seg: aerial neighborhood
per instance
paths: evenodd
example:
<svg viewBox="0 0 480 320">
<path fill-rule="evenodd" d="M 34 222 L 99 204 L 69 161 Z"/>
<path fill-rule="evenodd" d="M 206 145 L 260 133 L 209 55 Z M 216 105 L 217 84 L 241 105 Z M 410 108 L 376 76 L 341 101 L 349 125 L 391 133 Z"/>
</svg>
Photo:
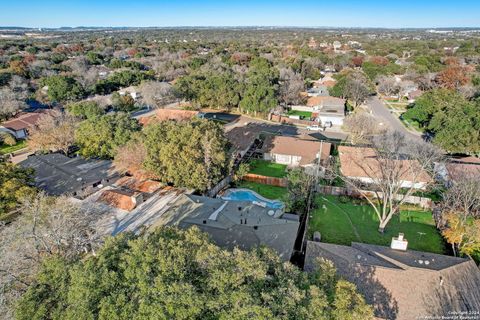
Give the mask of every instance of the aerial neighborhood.
<svg viewBox="0 0 480 320">
<path fill-rule="evenodd" d="M 480 319 L 480 52 L 480 31 L 468 29 L 432 29 L 200 28 L 0 29 L 0 314 L 9 319 Z"/>
</svg>

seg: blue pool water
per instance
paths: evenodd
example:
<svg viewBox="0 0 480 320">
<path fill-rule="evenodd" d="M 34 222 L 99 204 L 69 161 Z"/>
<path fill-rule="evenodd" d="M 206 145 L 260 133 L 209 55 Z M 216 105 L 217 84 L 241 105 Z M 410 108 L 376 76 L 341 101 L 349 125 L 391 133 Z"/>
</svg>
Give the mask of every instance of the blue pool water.
<svg viewBox="0 0 480 320">
<path fill-rule="evenodd" d="M 247 189 L 228 189 L 222 198 L 225 200 L 240 201 L 253 201 L 262 202 L 266 204 L 266 206 L 272 209 L 282 209 L 284 206 L 283 202 L 276 200 L 270 200 L 265 198 L 261 196 L 255 192 Z"/>
</svg>

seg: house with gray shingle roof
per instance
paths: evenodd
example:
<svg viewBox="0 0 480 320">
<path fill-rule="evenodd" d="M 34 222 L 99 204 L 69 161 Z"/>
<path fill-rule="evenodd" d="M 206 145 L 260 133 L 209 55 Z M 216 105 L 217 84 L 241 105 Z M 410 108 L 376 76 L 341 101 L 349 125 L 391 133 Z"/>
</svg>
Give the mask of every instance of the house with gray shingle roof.
<svg viewBox="0 0 480 320">
<path fill-rule="evenodd" d="M 408 250 L 396 250 L 388 247 L 358 243 L 348 246 L 308 241 L 306 252 L 304 270 L 310 272 L 316 270 L 319 260 L 323 258 L 333 262 L 339 275 L 349 281 L 355 283 L 358 289 L 364 296 L 367 302 L 374 307 L 375 316 L 382 319 L 410 320 L 431 317 L 445 317 L 462 312 L 478 312 L 480 308 L 480 273 L 479 269 L 473 260 L 431 253 Z"/>
<path fill-rule="evenodd" d="M 272 209 L 250 201 L 232 201 L 215 198 L 184 194 L 170 204 L 170 208 L 151 226 L 177 226 L 185 229 L 194 226 L 209 234 L 211 238 L 217 245 L 228 249 L 239 248 L 245 250 L 264 245 L 275 250 L 283 260 L 289 260 L 292 254 L 293 249 L 299 226 L 299 220 L 297 215 L 284 213 L 277 217 L 268 212 Z"/>
</svg>

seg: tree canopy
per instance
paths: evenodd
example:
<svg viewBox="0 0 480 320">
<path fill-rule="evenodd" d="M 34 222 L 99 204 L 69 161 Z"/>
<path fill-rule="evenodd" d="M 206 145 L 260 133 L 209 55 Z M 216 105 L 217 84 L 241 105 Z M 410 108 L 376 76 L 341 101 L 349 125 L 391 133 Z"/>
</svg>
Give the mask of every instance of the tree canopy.
<svg viewBox="0 0 480 320">
<path fill-rule="evenodd" d="M 227 141 L 224 135 L 223 128 L 218 124 L 207 120 L 193 119 L 195 120 L 181 122 L 167 121 L 147 126 L 144 130 L 144 143 L 146 151 L 146 156 L 144 162 L 144 167 L 163 181 L 178 186 L 192 188 L 203 191 L 211 187 L 223 177 L 227 171 L 228 164 Z"/>
<path fill-rule="evenodd" d="M 225 251 L 210 242 L 207 235 L 194 228 L 184 231 L 171 228 L 158 228 L 154 232 L 138 237 L 125 233 L 109 239 L 96 255 L 71 263 L 61 257 L 46 260 L 36 278 L 36 282 L 30 286 L 17 305 L 16 314 L 17 319 L 204 319 L 369 319 L 373 317 L 371 307 L 365 304 L 363 297 L 357 293 L 354 285 L 336 278 L 332 263 L 321 262 L 317 272 L 309 275 L 289 263 L 282 263 L 274 252 L 265 248 L 256 249 L 249 252 L 239 250 Z"/>
<path fill-rule="evenodd" d="M 137 120 L 130 118 L 128 114 L 122 113 L 117 113 L 113 115 L 108 114 L 103 116 L 88 119 L 80 123 L 75 133 L 75 140 L 77 145 L 81 148 L 80 152 L 83 156 L 88 157 L 113 158 L 117 148 L 127 143 L 131 137 L 132 133 L 141 129 Z"/>
<path fill-rule="evenodd" d="M 42 87 L 46 86 L 48 87 L 47 92 L 48 99 L 52 102 L 62 102 L 75 100 L 83 96 L 84 92 L 81 86 L 74 78 L 60 75 L 56 75 L 41 79 L 40 84 Z"/>
<path fill-rule="evenodd" d="M 20 200 L 27 195 L 31 194 L 35 191 L 30 185 L 33 181 L 33 169 L 26 169 L 0 159 L 0 221 L 3 217 L 3 215 L 16 208 Z"/>
<path fill-rule="evenodd" d="M 446 89 L 436 89 L 427 92 L 417 99 L 414 105 L 402 115 L 406 119 L 416 121 L 426 130 L 432 132 L 434 136 L 433 142 L 437 144 L 449 152 L 454 153 L 463 153 L 478 154 L 480 151 L 480 101 L 468 101 L 458 93 L 454 91 Z"/>
</svg>

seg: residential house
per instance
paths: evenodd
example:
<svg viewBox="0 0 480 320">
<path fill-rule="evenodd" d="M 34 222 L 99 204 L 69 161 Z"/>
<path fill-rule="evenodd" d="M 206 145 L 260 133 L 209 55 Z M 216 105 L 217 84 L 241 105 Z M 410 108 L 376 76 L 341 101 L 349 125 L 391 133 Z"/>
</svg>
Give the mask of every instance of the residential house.
<svg viewBox="0 0 480 320">
<path fill-rule="evenodd" d="M 368 184 L 373 183 L 382 178 L 380 163 L 377 157 L 374 149 L 365 147 L 338 146 L 338 148 L 340 163 L 340 171 L 342 175 L 350 179 L 359 181 Z M 433 180 L 428 173 L 421 169 L 419 163 L 415 160 L 406 160 L 398 160 L 398 166 L 402 168 L 402 169 L 398 171 L 401 175 L 399 182 L 401 186 L 407 188 L 424 189 Z"/>
<path fill-rule="evenodd" d="M 270 135 L 265 138 L 262 148 L 259 150 L 263 155 L 263 159 L 277 163 L 286 165 L 290 167 L 303 167 L 313 174 L 317 168 L 317 164 L 320 159 L 320 165 L 324 165 L 330 156 L 331 144 L 327 142 L 302 138 L 285 136 L 276 136 Z M 323 172 L 323 168 L 319 169 Z"/>
<path fill-rule="evenodd" d="M 307 107 L 311 108 L 312 112 L 312 117 L 317 118 L 320 123 L 325 126 L 332 125 L 339 126 L 343 125 L 343 122 L 345 118 L 345 106 L 346 100 L 341 98 L 326 96 L 312 96 L 307 101 Z"/>
<path fill-rule="evenodd" d="M 0 132 L 6 132 L 12 135 L 17 139 L 23 139 L 27 138 L 29 129 L 36 125 L 37 121 L 39 120 L 41 116 L 49 113 L 49 110 L 38 110 L 34 112 L 28 112 L 20 113 L 13 118 L 0 124 Z"/>
<path fill-rule="evenodd" d="M 389 319 L 404 320 L 448 317 L 455 314 L 471 314 L 480 311 L 480 271 L 473 260 L 431 253 L 407 250 L 405 240 L 402 235 L 392 240 L 393 247 L 387 247 L 353 242 L 350 246 L 308 241 L 307 244 L 304 269 L 308 272 L 316 271 L 321 258 L 332 261 L 337 270 L 338 275 L 355 284 L 358 290 L 373 307 L 375 316 L 379 319 Z M 397 245 L 403 244 L 402 249 Z"/>
<path fill-rule="evenodd" d="M 102 188 L 115 182 L 119 177 L 118 173 L 113 169 L 112 161 L 87 159 L 80 157 L 71 158 L 59 153 L 50 153 L 52 154 L 35 155 L 31 155 L 25 160 L 19 163 L 20 167 L 35 169 L 35 185 L 50 195 L 60 195 L 67 194 L 77 198 L 83 198 L 90 194 L 95 192 Z"/>
<path fill-rule="evenodd" d="M 323 96 L 329 96 L 329 92 L 327 87 L 323 85 L 320 84 L 320 85 L 315 86 L 307 90 L 307 95 L 308 97 Z"/>
<path fill-rule="evenodd" d="M 260 246 L 266 246 L 275 250 L 285 262 L 291 258 L 299 224 L 298 216 L 284 213 L 278 217 L 274 217 L 271 213 L 271 209 L 259 203 L 247 201 L 232 201 L 215 198 L 183 194 L 170 204 L 170 208 L 160 216 L 152 226 L 154 228 L 160 225 L 175 226 L 185 229 L 195 226 L 204 232 L 208 233 L 213 241 L 221 247 L 229 249 L 238 248 L 245 250 Z"/>
</svg>

